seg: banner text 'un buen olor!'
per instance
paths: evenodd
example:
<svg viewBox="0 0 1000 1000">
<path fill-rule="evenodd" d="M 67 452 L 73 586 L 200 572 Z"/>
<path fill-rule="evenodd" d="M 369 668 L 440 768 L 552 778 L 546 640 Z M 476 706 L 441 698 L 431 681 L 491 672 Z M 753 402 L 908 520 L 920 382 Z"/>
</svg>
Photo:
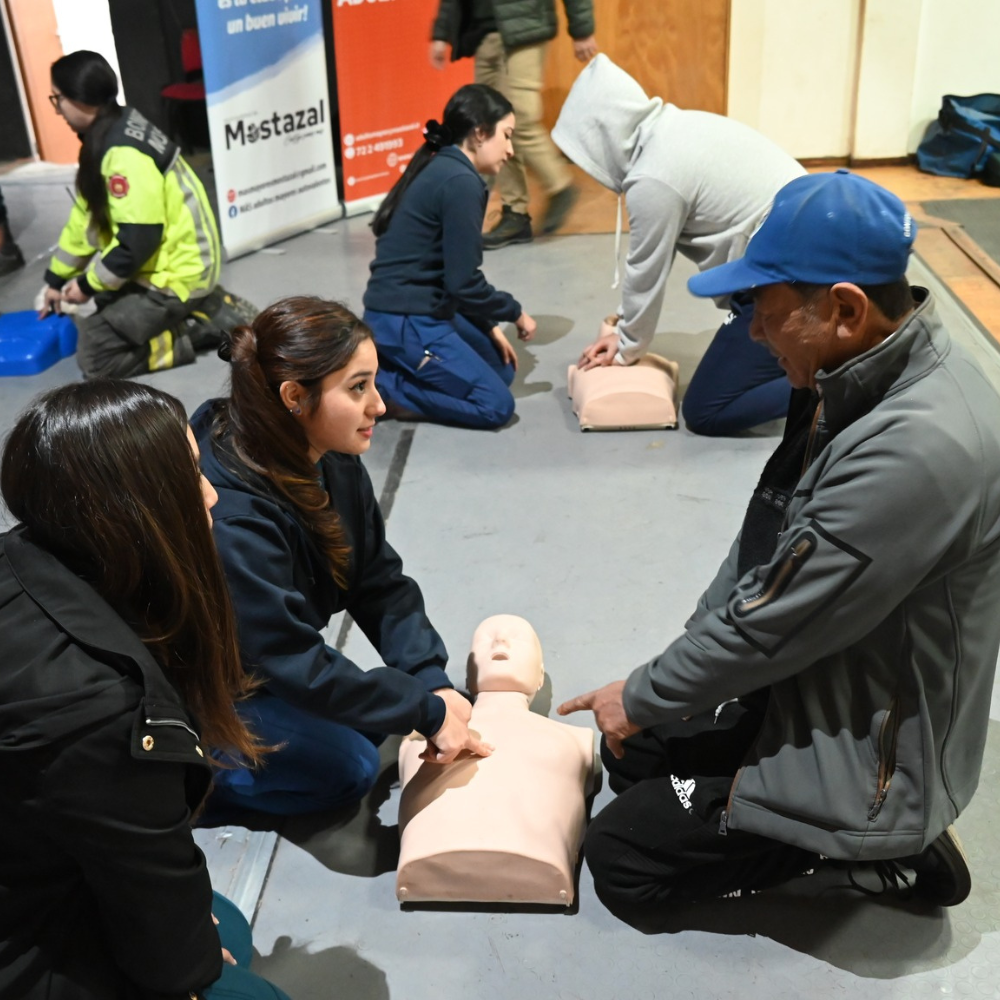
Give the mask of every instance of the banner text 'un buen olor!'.
<svg viewBox="0 0 1000 1000">
<path fill-rule="evenodd" d="M 340 215 L 335 175 L 321 3 L 329 0 L 196 0 L 210 133 L 223 243 L 230 258 L 262 247 Z"/>
</svg>

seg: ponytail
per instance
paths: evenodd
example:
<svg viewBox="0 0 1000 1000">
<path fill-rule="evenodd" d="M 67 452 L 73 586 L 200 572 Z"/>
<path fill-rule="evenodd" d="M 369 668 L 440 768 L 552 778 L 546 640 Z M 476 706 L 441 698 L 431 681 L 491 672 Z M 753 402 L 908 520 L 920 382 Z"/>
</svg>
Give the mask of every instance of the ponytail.
<svg viewBox="0 0 1000 1000">
<path fill-rule="evenodd" d="M 371 223 L 376 238 L 387 231 L 393 215 L 406 191 L 439 150 L 450 145 L 461 146 L 471 134 L 481 131 L 486 138 L 492 136 L 499 121 L 513 112 L 512 105 L 500 92 L 484 84 L 469 84 L 459 89 L 450 99 L 445 109 L 442 124 L 432 119 L 426 123 L 423 144 L 413 156 L 404 172 L 382 202 Z"/>
<path fill-rule="evenodd" d="M 296 381 L 305 392 L 302 408 L 312 412 L 320 402 L 323 378 L 347 365 L 360 343 L 372 336 L 368 328 L 343 305 L 311 297 L 294 297 L 277 302 L 260 313 L 251 326 L 237 326 L 219 355 L 231 362 L 230 396 L 216 421 L 215 436 L 230 435 L 236 457 L 292 504 L 303 526 L 324 553 L 337 586 L 346 589 L 350 547 L 339 518 L 309 455 L 309 444 L 304 430 L 286 409 L 280 397 L 280 385 L 286 381 Z"/>
<path fill-rule="evenodd" d="M 94 122 L 83 136 L 78 162 L 79 166 L 76 179 L 76 189 L 86 202 L 91 217 L 99 232 L 107 236 L 111 231 L 107 186 L 101 170 L 105 140 L 108 132 L 122 114 L 122 108 L 116 104 L 102 106 Z"/>
</svg>

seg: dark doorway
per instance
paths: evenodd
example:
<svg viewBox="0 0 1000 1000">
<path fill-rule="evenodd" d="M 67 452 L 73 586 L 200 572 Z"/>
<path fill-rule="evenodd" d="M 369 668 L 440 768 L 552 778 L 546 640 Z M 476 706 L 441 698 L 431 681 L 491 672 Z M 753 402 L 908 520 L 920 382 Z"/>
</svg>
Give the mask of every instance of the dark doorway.
<svg viewBox="0 0 1000 1000">
<path fill-rule="evenodd" d="M 4 123 L 0 131 L 0 162 L 30 157 L 32 153 L 29 135 L 20 101 L 12 56 L 6 33 L 0 30 L 0 102 L 0 122 Z"/>
<path fill-rule="evenodd" d="M 194 0 L 109 0 L 111 20 L 124 91 L 130 105 L 158 124 L 165 125 L 167 116 L 160 92 L 165 85 L 184 79 L 180 58 L 180 37 L 184 28 L 197 28 Z"/>
</svg>

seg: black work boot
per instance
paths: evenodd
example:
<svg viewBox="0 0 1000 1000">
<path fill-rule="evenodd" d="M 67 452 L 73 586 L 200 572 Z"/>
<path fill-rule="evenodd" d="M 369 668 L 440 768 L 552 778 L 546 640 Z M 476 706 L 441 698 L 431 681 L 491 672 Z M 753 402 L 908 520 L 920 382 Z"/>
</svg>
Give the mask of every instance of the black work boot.
<svg viewBox="0 0 1000 1000">
<path fill-rule="evenodd" d="M 517 213 L 504 204 L 502 211 L 501 219 L 495 228 L 483 236 L 483 247 L 488 250 L 500 248 L 511 244 L 532 242 L 533 236 L 530 217 L 527 213 Z"/>
<path fill-rule="evenodd" d="M 247 300 L 217 285 L 215 289 L 198 302 L 191 314 L 206 324 L 212 324 L 225 334 L 229 334 L 236 326 L 251 324 L 260 311 Z"/>
<path fill-rule="evenodd" d="M 972 884 L 971 875 L 962 845 L 954 826 L 950 826 L 919 855 L 899 860 L 901 864 L 913 870 L 917 876 L 913 890 L 915 895 L 933 904 L 941 906 L 954 906 L 963 902 L 970 895 Z"/>
<path fill-rule="evenodd" d="M 25 262 L 23 256 L 10 231 L 8 226 L 5 222 L 0 228 L 0 276 L 6 275 L 24 266 Z"/>
</svg>

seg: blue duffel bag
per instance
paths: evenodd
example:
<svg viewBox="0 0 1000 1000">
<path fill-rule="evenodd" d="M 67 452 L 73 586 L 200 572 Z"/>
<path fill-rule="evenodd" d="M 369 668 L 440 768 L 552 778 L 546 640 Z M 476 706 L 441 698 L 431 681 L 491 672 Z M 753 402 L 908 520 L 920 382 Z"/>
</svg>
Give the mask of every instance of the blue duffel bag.
<svg viewBox="0 0 1000 1000">
<path fill-rule="evenodd" d="M 916 153 L 918 165 L 921 170 L 937 175 L 967 178 L 981 175 L 991 155 L 1000 152 L 1000 94 L 986 93 L 967 97 L 948 95 L 944 97 L 938 119 L 930 123 Z"/>
</svg>

